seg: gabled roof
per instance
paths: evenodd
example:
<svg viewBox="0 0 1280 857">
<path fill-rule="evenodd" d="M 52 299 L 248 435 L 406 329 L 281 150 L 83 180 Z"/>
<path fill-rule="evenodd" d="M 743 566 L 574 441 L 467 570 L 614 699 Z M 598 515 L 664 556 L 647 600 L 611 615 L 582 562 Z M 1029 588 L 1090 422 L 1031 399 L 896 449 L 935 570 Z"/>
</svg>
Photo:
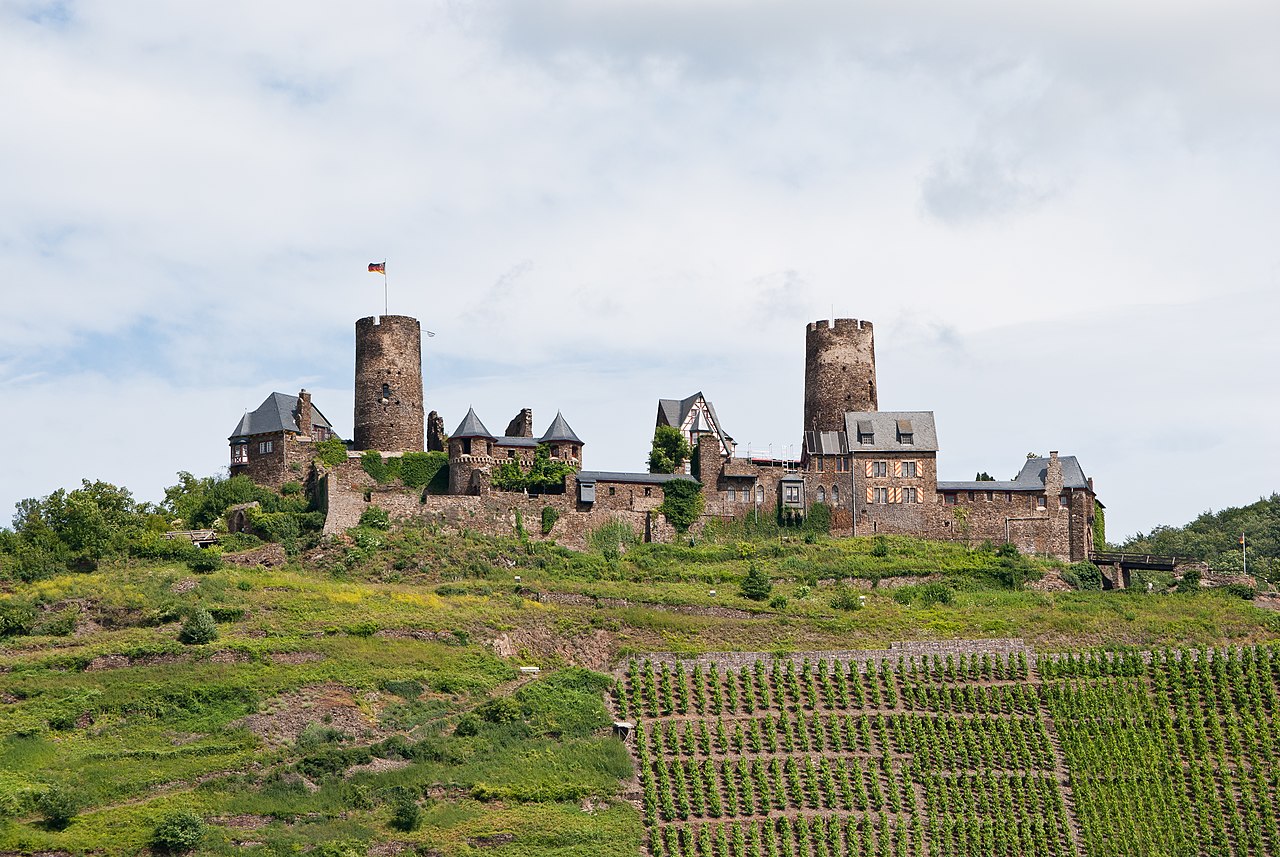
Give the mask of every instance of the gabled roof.
<svg viewBox="0 0 1280 857">
<path fill-rule="evenodd" d="M 845 419 L 847 441 L 851 452 L 870 451 L 882 452 L 889 451 L 937 451 L 938 447 L 933 411 L 909 412 L 873 411 L 869 412 L 846 412 Z M 874 442 L 860 443 L 860 435 L 866 435 L 869 428 Z M 901 443 L 903 434 L 910 434 L 913 442 L 908 444 Z"/>
<path fill-rule="evenodd" d="M 272 392 L 257 409 L 244 415 L 237 425 L 229 439 L 269 433 L 276 433 L 284 431 L 299 433 L 297 420 L 298 396 Z M 312 424 L 333 430 L 331 424 L 313 403 L 312 408 Z"/>
<path fill-rule="evenodd" d="M 556 417 L 543 435 L 538 440 L 539 444 L 554 441 L 582 444 L 583 443 L 577 436 L 558 410 Z"/>
<path fill-rule="evenodd" d="M 705 402 L 715 428 L 723 439 L 732 442 L 732 437 L 728 435 L 717 415 L 713 404 L 699 391 L 681 400 L 669 399 L 660 399 L 658 405 L 657 425 L 665 425 L 677 428 L 682 426 L 690 411 L 700 398 Z M 695 431 L 710 431 L 713 427 L 703 426 L 696 426 Z"/>
<path fill-rule="evenodd" d="M 501 447 L 537 448 L 538 442 L 535 438 L 520 436 L 504 436 L 496 440 L 496 444 Z"/>
<path fill-rule="evenodd" d="M 468 412 L 457 428 L 450 436 L 456 438 L 478 438 L 497 439 L 494 435 L 485 427 L 475 412 L 473 408 L 469 408 Z"/>
<path fill-rule="evenodd" d="M 937 491 L 1008 491 L 1039 492 L 1045 489 L 1049 459 L 1045 457 L 1033 457 L 1026 460 L 1021 469 L 1012 481 L 989 481 L 937 482 Z M 1063 477 L 1063 487 L 1070 489 L 1089 489 L 1088 480 L 1075 456 L 1059 456 Z"/>
</svg>

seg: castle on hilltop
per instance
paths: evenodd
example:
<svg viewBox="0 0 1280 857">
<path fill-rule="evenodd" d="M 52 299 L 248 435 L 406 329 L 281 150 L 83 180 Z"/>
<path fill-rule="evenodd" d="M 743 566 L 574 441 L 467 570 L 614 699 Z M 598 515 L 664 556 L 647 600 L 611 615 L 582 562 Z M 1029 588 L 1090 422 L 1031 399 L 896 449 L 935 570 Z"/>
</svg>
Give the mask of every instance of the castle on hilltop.
<svg viewBox="0 0 1280 857">
<path fill-rule="evenodd" d="M 587 533 L 609 520 L 621 520 L 646 540 L 669 541 L 676 533 L 658 512 L 670 480 L 698 481 L 706 501 L 701 523 L 765 513 L 800 522 L 821 509 L 829 517 L 833 535 L 907 534 L 935 539 L 1012 544 L 1022 551 L 1080 562 L 1093 550 L 1094 518 L 1100 508 L 1091 480 L 1073 456 L 1027 457 L 1013 480 L 946 482 L 937 480 L 938 439 L 933 411 L 878 411 L 873 324 L 851 318 L 807 324 L 803 423 L 799 457 L 785 458 L 739 450 L 702 391 L 683 399 L 660 399 L 655 425 L 676 428 L 694 450 L 691 461 L 678 473 L 623 473 L 584 470 L 584 444 L 560 412 L 537 438 L 530 409 L 519 410 L 501 437 L 490 432 L 473 408 L 447 437 L 434 410 L 425 419 L 420 326 L 415 318 L 388 315 L 356 321 L 354 434 L 346 462 L 329 468 L 314 461 L 314 444 L 333 436 L 332 428 L 304 390 L 296 397 L 275 393 L 239 423 L 231 438 L 231 470 L 273 487 L 311 476 L 327 507 L 326 532 L 339 533 L 356 523 L 367 505 L 380 505 L 398 518 L 438 519 L 442 524 L 507 534 L 533 520 L 551 521 L 543 535 L 573 545 L 584 545 Z M 447 455 L 447 491 L 435 493 L 379 484 L 362 468 L 361 455 L 371 449 L 392 457 L 433 451 Z M 510 463 L 528 470 L 539 456 L 569 473 L 560 484 L 516 491 L 495 483 L 495 475 Z"/>
</svg>

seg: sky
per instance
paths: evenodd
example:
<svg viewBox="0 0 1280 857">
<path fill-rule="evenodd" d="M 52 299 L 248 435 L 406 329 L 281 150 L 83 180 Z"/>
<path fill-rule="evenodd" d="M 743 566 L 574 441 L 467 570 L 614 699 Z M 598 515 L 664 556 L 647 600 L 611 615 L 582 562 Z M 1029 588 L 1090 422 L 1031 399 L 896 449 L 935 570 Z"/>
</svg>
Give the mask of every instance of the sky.
<svg viewBox="0 0 1280 857">
<path fill-rule="evenodd" d="M 494 432 L 528 406 L 540 433 L 560 409 L 583 440 L 589 469 L 643 469 L 658 400 L 704 392 L 741 446 L 794 452 L 801 429 L 804 323 L 834 315 L 874 321 L 881 409 L 936 412 L 940 479 L 1011 478 L 1029 452 L 1075 455 L 1098 487 L 1112 540 L 1280 491 L 1277 318 L 1280 314 L 1280 5 L 1268 0 L 1097 0 L 1052 4 L 1002 0 L 512 0 L 508 2 L 107 3 L 0 0 L 0 398 L 9 440 L 0 459 L 0 524 L 18 500 L 101 478 L 156 502 L 181 470 L 208 475 L 227 467 L 229 432 L 270 393 L 306 389 L 343 437 L 351 433 L 355 319 L 383 312 L 383 280 L 366 265 L 386 259 L 389 311 L 422 319 L 426 399 L 451 431 L 471 405 Z"/>
</svg>

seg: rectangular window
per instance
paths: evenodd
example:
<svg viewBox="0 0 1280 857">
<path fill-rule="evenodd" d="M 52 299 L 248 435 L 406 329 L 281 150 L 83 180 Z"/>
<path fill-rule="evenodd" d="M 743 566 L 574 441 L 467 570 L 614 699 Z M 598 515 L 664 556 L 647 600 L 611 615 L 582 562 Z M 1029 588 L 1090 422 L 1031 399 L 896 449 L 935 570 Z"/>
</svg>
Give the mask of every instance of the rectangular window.
<svg viewBox="0 0 1280 857">
<path fill-rule="evenodd" d="M 917 462 L 913 461 L 904 461 L 901 463 L 902 469 L 902 476 L 905 478 L 916 478 L 918 475 Z"/>
<path fill-rule="evenodd" d="M 816 466 L 817 472 L 824 472 L 824 456 L 816 456 Z"/>
<path fill-rule="evenodd" d="M 267 454 L 273 452 L 273 441 L 263 441 L 259 443 L 259 454 Z"/>
<path fill-rule="evenodd" d="M 727 500 L 730 504 L 736 502 L 736 490 L 731 488 L 727 490 Z"/>
<path fill-rule="evenodd" d="M 904 488 L 902 491 L 902 499 L 904 503 L 915 503 L 919 502 L 918 497 L 918 493 L 916 488 Z"/>
<path fill-rule="evenodd" d="M 888 461 L 874 461 L 872 464 L 872 471 L 871 475 L 874 477 L 884 477 L 888 475 Z"/>
<path fill-rule="evenodd" d="M 957 501 L 957 496 L 953 493 L 948 493 L 944 495 L 944 501 L 945 505 L 955 505 Z"/>
<path fill-rule="evenodd" d="M 798 504 L 800 501 L 800 487 L 797 485 L 786 485 L 784 488 L 784 498 L 786 503 L 791 504 Z"/>
<path fill-rule="evenodd" d="M 1046 507 L 1046 498 L 1042 495 L 1038 495 L 1036 498 L 1036 506 L 1037 510 L 1044 510 Z"/>
<path fill-rule="evenodd" d="M 913 433 L 899 433 L 899 442 L 903 445 L 914 445 Z"/>
<path fill-rule="evenodd" d="M 1064 508 L 1069 507 L 1069 499 L 1068 495 L 1064 494 L 1060 494 L 1059 497 L 1060 506 Z"/>
<path fill-rule="evenodd" d="M 874 504 L 887 504 L 889 500 L 888 488 L 874 488 Z"/>
</svg>

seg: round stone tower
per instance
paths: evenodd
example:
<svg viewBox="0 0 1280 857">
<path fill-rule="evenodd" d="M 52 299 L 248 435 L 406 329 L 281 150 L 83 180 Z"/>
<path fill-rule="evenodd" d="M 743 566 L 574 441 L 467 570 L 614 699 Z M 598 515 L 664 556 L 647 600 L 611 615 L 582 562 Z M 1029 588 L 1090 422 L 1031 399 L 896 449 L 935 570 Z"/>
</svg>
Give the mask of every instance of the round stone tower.
<svg viewBox="0 0 1280 857">
<path fill-rule="evenodd" d="M 809 323 L 806 329 L 806 357 L 803 431 L 843 431 L 845 411 L 878 411 L 876 384 L 873 327 L 871 322 L 854 319 L 836 319 L 833 324 L 825 320 Z"/>
<path fill-rule="evenodd" d="M 385 315 L 362 318 L 356 322 L 354 410 L 354 446 L 356 450 L 405 451 L 424 451 L 423 383 L 421 361 L 421 334 L 419 321 L 408 316 Z"/>
</svg>

